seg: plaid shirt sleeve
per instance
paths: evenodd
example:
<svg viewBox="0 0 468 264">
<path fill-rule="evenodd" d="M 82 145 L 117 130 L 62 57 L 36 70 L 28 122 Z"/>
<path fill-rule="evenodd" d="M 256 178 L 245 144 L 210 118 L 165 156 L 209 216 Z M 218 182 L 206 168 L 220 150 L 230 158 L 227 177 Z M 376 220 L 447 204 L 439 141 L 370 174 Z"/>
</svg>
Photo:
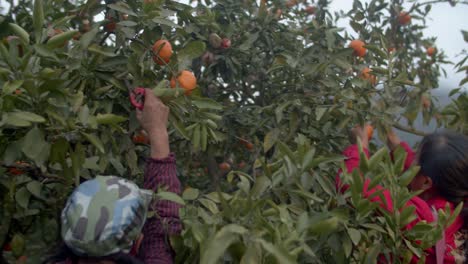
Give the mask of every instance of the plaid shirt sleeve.
<svg viewBox="0 0 468 264">
<path fill-rule="evenodd" d="M 181 233 L 182 225 L 179 216 L 179 210 L 181 206 L 173 202 L 167 201 L 157 201 L 150 204 L 150 210 L 156 213 L 154 217 L 147 219 L 143 231 L 144 238 L 140 250 L 140 258 L 147 264 L 164 264 L 173 263 L 175 255 L 171 247 L 167 236 Z M 176 161 L 175 156 L 172 152 L 169 156 L 163 159 L 147 159 L 144 177 L 144 188 L 156 191 L 160 188 L 166 188 L 166 190 L 180 195 L 181 191 L 181 185 L 176 173 Z"/>
</svg>

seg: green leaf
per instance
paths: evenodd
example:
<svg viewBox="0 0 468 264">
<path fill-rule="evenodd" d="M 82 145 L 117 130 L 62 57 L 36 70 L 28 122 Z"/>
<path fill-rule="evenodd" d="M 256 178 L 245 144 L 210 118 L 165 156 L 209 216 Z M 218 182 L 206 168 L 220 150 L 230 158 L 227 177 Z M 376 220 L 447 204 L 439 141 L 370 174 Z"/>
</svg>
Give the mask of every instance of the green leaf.
<svg viewBox="0 0 468 264">
<path fill-rule="evenodd" d="M 185 203 L 183 199 L 178 195 L 176 193 L 170 192 L 160 192 L 156 193 L 156 195 L 159 199 L 174 202 L 181 205 L 185 205 Z"/>
<path fill-rule="evenodd" d="M 119 2 L 115 4 L 108 4 L 107 7 L 111 9 L 115 10 L 122 13 L 134 16 L 137 16 L 137 14 L 133 12 L 131 8 L 126 4 L 123 2 Z"/>
<path fill-rule="evenodd" d="M 113 158 L 113 157 L 108 159 L 111 164 L 116 170 L 120 176 L 123 176 L 125 174 L 126 170 L 124 166 L 122 164 L 117 158 Z"/>
<path fill-rule="evenodd" d="M 121 116 L 120 116 L 113 114 L 98 114 L 96 117 L 97 123 L 101 125 L 117 124 L 123 122 L 127 120 L 128 118 Z"/>
<path fill-rule="evenodd" d="M 271 149 L 277 141 L 280 133 L 280 130 L 276 128 L 267 133 L 264 139 L 263 147 L 265 153 Z"/>
<path fill-rule="evenodd" d="M 312 167 L 314 159 L 315 153 L 315 148 L 311 147 L 304 156 L 303 159 L 302 163 L 302 167 L 303 171 L 307 171 L 308 170 Z"/>
<path fill-rule="evenodd" d="M 29 158 L 34 161 L 39 165 L 43 164 L 49 157 L 50 151 L 50 145 L 44 139 L 44 134 L 39 128 L 35 127 L 29 131 L 24 138 L 22 146 L 22 152 Z"/>
<path fill-rule="evenodd" d="M 180 134 L 182 136 L 187 140 L 190 139 L 189 135 L 186 129 L 180 121 L 175 118 L 171 118 L 171 123 L 174 127 Z"/>
<path fill-rule="evenodd" d="M 49 39 L 46 44 L 49 49 L 57 48 L 62 46 L 64 45 L 78 33 L 80 31 L 75 30 L 71 30 L 71 31 L 64 32 L 56 35 Z"/>
<path fill-rule="evenodd" d="M 10 144 L 9 144 L 4 153 L 3 157 L 3 161 L 5 164 L 6 165 L 11 165 L 17 160 L 21 157 L 21 147 L 18 142 L 14 141 Z"/>
<path fill-rule="evenodd" d="M 152 21 L 158 24 L 163 25 L 170 26 L 168 27 L 175 28 L 181 28 L 181 27 L 170 20 L 168 19 L 157 17 L 155 18 L 153 18 Z"/>
<path fill-rule="evenodd" d="M 200 198 L 198 201 L 212 213 L 215 214 L 219 213 L 219 210 L 216 204 L 211 200 L 203 198 Z"/>
<path fill-rule="evenodd" d="M 15 234 L 12 239 L 11 242 L 12 252 L 15 257 L 17 257 L 21 256 L 24 252 L 26 244 L 26 242 L 22 234 Z"/>
<path fill-rule="evenodd" d="M 311 224 L 309 227 L 309 229 L 312 233 L 317 234 L 327 234 L 333 232 L 338 229 L 339 224 L 339 220 L 337 217 L 333 216 L 334 217 L 327 218 L 322 220 L 316 219 L 317 220 L 311 219 Z"/>
<path fill-rule="evenodd" d="M 199 194 L 199 190 L 194 188 L 189 187 L 185 189 L 182 195 L 182 198 L 185 200 L 194 200 L 198 198 Z"/>
<path fill-rule="evenodd" d="M 2 90 L 2 94 L 6 95 L 7 94 L 11 94 L 16 91 L 16 89 L 20 88 L 23 83 L 25 82 L 22 80 L 17 80 L 13 81 L 8 81 L 4 83 Z"/>
<path fill-rule="evenodd" d="M 28 207 L 31 194 L 26 188 L 27 187 L 21 187 L 15 194 L 15 199 L 18 205 L 25 209 L 29 208 Z"/>
<path fill-rule="evenodd" d="M 191 41 L 180 51 L 178 53 L 178 59 L 183 60 L 192 60 L 203 55 L 206 49 L 206 45 L 205 42 L 201 41 Z"/>
<path fill-rule="evenodd" d="M 97 136 L 93 134 L 89 134 L 87 133 L 81 132 L 82 135 L 86 137 L 86 139 L 94 145 L 101 153 L 105 153 L 105 151 L 104 146 L 102 142 Z"/>
<path fill-rule="evenodd" d="M 349 236 L 351 239 L 354 245 L 357 246 L 359 243 L 361 239 L 361 234 L 359 230 L 353 228 L 349 228 L 348 231 Z"/>
<path fill-rule="evenodd" d="M 419 166 L 413 166 L 402 174 L 399 178 L 398 181 L 400 186 L 405 187 L 409 185 L 409 184 L 419 172 L 420 168 Z"/>
<path fill-rule="evenodd" d="M 197 108 L 202 109 L 218 110 L 222 110 L 223 109 L 222 105 L 213 100 L 208 98 L 196 97 L 194 96 L 192 100 L 192 102 Z"/>
<path fill-rule="evenodd" d="M 27 190 L 36 197 L 41 197 L 41 192 L 43 185 L 43 184 L 38 181 L 34 181 L 36 180 L 29 182 L 26 186 Z"/>
<path fill-rule="evenodd" d="M 90 169 L 90 170 L 99 171 L 100 169 L 98 165 L 99 157 L 97 156 L 92 156 L 94 157 L 86 158 L 84 163 L 83 164 L 83 168 Z"/>
<path fill-rule="evenodd" d="M 202 125 L 201 128 L 201 132 L 200 136 L 201 142 L 201 149 L 202 151 L 206 151 L 208 142 L 208 134 L 206 125 Z"/>
<path fill-rule="evenodd" d="M 33 18 L 33 25 L 35 33 L 36 39 L 36 43 L 41 43 L 41 39 L 42 31 L 44 24 L 44 17 L 43 4 L 42 0 L 36 0 L 34 1 Z"/>
<path fill-rule="evenodd" d="M 194 129 L 193 131 L 192 138 L 193 149 L 195 150 L 199 150 L 201 141 L 201 129 L 199 124 L 197 124 Z"/>
<path fill-rule="evenodd" d="M 372 171 L 375 169 L 382 160 L 384 156 L 388 153 L 387 149 L 384 147 L 380 149 L 369 159 L 369 170 Z"/>
<path fill-rule="evenodd" d="M 23 43 L 28 44 L 30 40 L 29 39 L 29 35 L 23 28 L 16 24 L 11 23 L 9 24 L 13 31 L 16 33 Z"/>
<path fill-rule="evenodd" d="M 34 44 L 34 49 L 40 56 L 48 58 L 52 58 L 56 60 L 57 61 L 59 60 L 57 56 L 56 56 L 54 52 L 47 48 L 45 45 L 41 44 L 36 44 L 35 46 Z"/>
<path fill-rule="evenodd" d="M 99 31 L 99 27 L 94 27 L 94 28 L 82 35 L 80 39 L 80 45 L 83 49 L 87 49 L 96 37 L 96 36 Z"/>
<path fill-rule="evenodd" d="M 10 118 L 21 119 L 27 121 L 29 121 L 35 123 L 42 123 L 46 121 L 46 119 L 45 118 L 41 116 L 30 112 L 19 111 L 17 112 L 12 112 L 8 113 L 8 117 Z"/>
<path fill-rule="evenodd" d="M 217 264 L 225 252 L 233 243 L 239 239 L 239 235 L 245 234 L 248 230 L 241 226 L 234 224 L 230 224 L 225 226 L 206 242 L 206 247 L 202 248 L 201 256 L 199 263 L 213 264 Z"/>
<path fill-rule="evenodd" d="M 327 108 L 323 107 L 318 107 L 315 109 L 316 119 L 318 121 L 320 121 L 323 116 L 326 112 Z"/>
<path fill-rule="evenodd" d="M 17 117 L 6 114 L 4 116 L 4 121 L 6 125 L 8 125 L 16 127 L 27 127 L 32 125 L 31 122 L 28 121 L 23 119 L 17 118 Z"/>
<path fill-rule="evenodd" d="M 113 49 L 109 47 L 108 48 L 104 47 L 102 47 L 96 44 L 92 44 L 92 45 L 88 47 L 88 50 L 94 53 L 95 53 L 108 57 L 114 57 L 118 55 L 116 54 L 115 54 Z"/>
<path fill-rule="evenodd" d="M 260 239 L 256 240 L 260 243 L 265 250 L 274 256 L 277 261 L 277 263 L 287 264 L 291 264 L 296 263 L 295 259 L 294 258 L 290 253 L 289 251 L 284 248 L 279 246 L 280 245 L 275 245 L 262 239 Z"/>
</svg>

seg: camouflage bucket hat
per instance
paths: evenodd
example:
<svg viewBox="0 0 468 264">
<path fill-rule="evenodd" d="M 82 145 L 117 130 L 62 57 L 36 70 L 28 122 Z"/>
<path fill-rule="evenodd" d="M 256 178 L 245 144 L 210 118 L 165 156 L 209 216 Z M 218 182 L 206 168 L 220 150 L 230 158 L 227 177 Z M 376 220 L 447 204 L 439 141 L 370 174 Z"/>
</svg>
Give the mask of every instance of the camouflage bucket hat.
<svg viewBox="0 0 468 264">
<path fill-rule="evenodd" d="M 125 179 L 113 176 L 97 176 L 96 178 L 85 182 L 76 188 L 69 198 L 62 212 L 61 218 L 62 222 L 61 235 L 66 245 L 75 253 L 82 256 L 99 257 L 105 256 L 120 252 L 128 253 L 132 247 L 133 241 L 137 239 L 142 229 L 146 219 L 149 204 L 152 198 L 152 191 L 139 189 L 137 185 Z"/>
</svg>

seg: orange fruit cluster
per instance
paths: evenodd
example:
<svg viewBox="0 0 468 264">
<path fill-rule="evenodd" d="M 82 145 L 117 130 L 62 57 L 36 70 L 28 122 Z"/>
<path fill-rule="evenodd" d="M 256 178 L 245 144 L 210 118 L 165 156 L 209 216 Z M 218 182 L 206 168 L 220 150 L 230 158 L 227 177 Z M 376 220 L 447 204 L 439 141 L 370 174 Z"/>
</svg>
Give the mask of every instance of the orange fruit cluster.
<svg viewBox="0 0 468 264">
<path fill-rule="evenodd" d="M 186 70 L 182 70 L 177 77 L 173 77 L 171 80 L 170 85 L 173 89 L 174 88 L 178 85 L 185 90 L 185 94 L 188 95 L 196 88 L 197 84 L 197 79 L 193 73 L 193 72 Z"/>
<path fill-rule="evenodd" d="M 152 48 L 154 54 L 153 57 L 154 62 L 160 65 L 163 65 L 168 64 L 173 53 L 173 51 L 172 46 L 170 42 L 166 40 L 159 40 L 154 43 L 154 44 Z"/>
<path fill-rule="evenodd" d="M 363 41 L 359 40 L 352 40 L 348 46 L 354 50 L 353 55 L 356 56 L 360 57 L 364 57 L 367 51 L 368 50 L 364 47 L 365 45 L 365 43 Z"/>
<path fill-rule="evenodd" d="M 367 67 L 363 69 L 360 74 L 360 78 L 364 80 L 368 80 L 371 84 L 375 86 L 377 83 L 377 77 L 375 75 L 371 74 L 372 70 L 369 68 Z"/>
</svg>

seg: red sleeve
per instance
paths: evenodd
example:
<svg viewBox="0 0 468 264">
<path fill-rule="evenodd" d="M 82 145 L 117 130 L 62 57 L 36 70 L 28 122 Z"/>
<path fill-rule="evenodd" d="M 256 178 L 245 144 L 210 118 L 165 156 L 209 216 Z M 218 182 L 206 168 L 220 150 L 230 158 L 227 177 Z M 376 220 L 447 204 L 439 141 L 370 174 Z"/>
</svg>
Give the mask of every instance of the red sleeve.
<svg viewBox="0 0 468 264">
<path fill-rule="evenodd" d="M 180 205 L 169 201 L 158 201 L 150 205 L 150 210 L 156 212 L 156 216 L 148 218 L 143 229 L 143 233 L 144 237 L 140 251 L 140 258 L 147 264 L 163 264 L 173 263 L 174 253 L 171 247 L 168 239 L 168 235 L 179 234 L 182 228 L 181 222 L 179 216 Z M 144 177 L 144 188 L 156 191 L 160 188 L 167 188 L 167 191 L 173 192 L 179 194 L 181 193 L 181 185 L 176 173 L 176 162 L 174 154 L 171 153 L 167 158 L 161 159 L 148 159 L 146 165 Z"/>
<path fill-rule="evenodd" d="M 348 173 L 350 173 L 356 168 L 359 166 L 360 158 L 359 153 L 359 149 L 358 145 L 355 144 L 348 147 L 343 151 L 343 155 L 345 156 L 345 162 L 346 168 Z M 367 157 L 369 157 L 369 153 L 368 149 L 364 148 L 363 150 Z"/>
<path fill-rule="evenodd" d="M 365 179 L 363 189 L 363 197 L 371 199 L 370 201 L 378 203 L 380 207 L 391 212 L 393 211 L 393 203 L 391 197 L 390 192 L 379 185 L 373 188 L 369 189 L 370 179 Z M 415 206 L 415 215 L 418 217 L 404 228 L 408 229 L 413 228 L 418 222 L 423 221 L 432 222 L 434 219 L 431 211 L 427 203 L 418 197 L 413 197 L 410 201 L 406 203 L 406 206 Z M 342 152 L 345 157 L 345 163 L 347 172 L 350 173 L 359 166 L 360 159 L 358 145 L 351 145 Z M 414 153 L 406 142 L 402 142 L 401 145 L 406 151 L 408 153 L 405 164 L 405 169 L 410 167 L 414 158 Z M 428 261 L 434 257 L 434 248 L 430 248 L 426 250 Z M 340 181 L 341 170 L 337 177 L 337 185 L 339 188 L 341 180 Z M 379 191 L 383 194 L 384 200 L 381 199 L 381 195 L 372 195 Z M 340 190 L 343 192 L 350 186 L 342 186 Z M 411 263 L 417 263 L 418 259 L 414 257 Z M 367 149 L 364 149 L 366 156 L 369 157 L 369 153 Z"/>
<path fill-rule="evenodd" d="M 363 189 L 363 197 L 371 199 L 370 201 L 378 203 L 380 207 L 389 211 L 393 211 L 393 203 L 391 197 L 390 192 L 379 185 L 373 188 L 369 189 L 370 179 L 365 179 Z M 359 166 L 360 158 L 359 153 L 359 149 L 357 145 L 351 145 L 344 150 L 343 154 L 345 157 L 345 164 L 347 172 L 350 173 Z M 337 184 L 337 188 L 344 192 L 349 186 L 341 186 L 341 179 L 340 181 L 341 170 L 336 178 Z M 381 192 L 385 200 L 384 202 L 381 198 L 381 195 L 375 195 L 376 192 Z M 367 149 L 363 149 L 367 157 L 369 157 L 369 152 Z"/>
</svg>

